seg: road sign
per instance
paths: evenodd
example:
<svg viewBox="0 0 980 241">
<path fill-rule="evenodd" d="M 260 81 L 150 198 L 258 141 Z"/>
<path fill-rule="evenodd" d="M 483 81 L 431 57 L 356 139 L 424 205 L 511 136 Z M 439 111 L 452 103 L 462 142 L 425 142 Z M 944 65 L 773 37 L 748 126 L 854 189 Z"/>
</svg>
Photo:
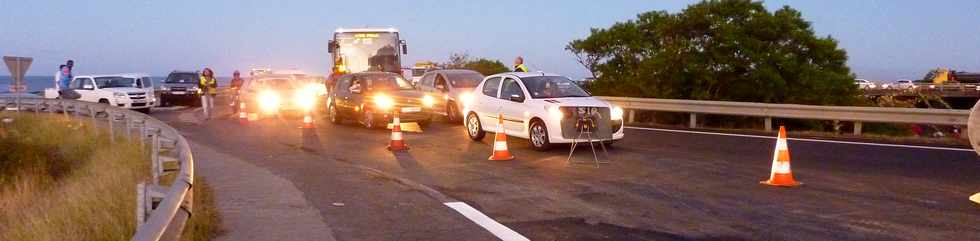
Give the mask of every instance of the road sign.
<svg viewBox="0 0 980 241">
<path fill-rule="evenodd" d="M 3 56 L 3 59 L 8 69 L 13 80 L 13 85 L 23 85 L 23 78 L 26 72 L 29 68 L 34 58 L 27 57 Z"/>
</svg>

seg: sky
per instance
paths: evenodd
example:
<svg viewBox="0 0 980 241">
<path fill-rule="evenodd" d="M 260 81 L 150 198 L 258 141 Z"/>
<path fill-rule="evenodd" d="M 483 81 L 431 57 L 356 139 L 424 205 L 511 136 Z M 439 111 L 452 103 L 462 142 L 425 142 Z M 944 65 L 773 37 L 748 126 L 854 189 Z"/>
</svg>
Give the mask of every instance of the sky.
<svg viewBox="0 0 980 241">
<path fill-rule="evenodd" d="M 409 53 L 402 61 L 407 67 L 418 61 L 445 61 L 451 53 L 464 52 L 472 56 L 496 59 L 510 65 L 515 56 L 523 56 L 531 69 L 563 74 L 573 78 L 585 77 L 587 73 L 564 48 L 569 41 L 586 37 L 591 28 L 602 28 L 634 18 L 639 13 L 657 10 L 676 12 L 697 1 L 665 0 L 586 0 L 407 1 L 248 1 L 220 0 L 127 1 L 105 0 L 96 1 L 0 0 L 0 55 L 28 56 L 36 58 L 27 75 L 52 75 L 66 59 L 75 59 L 77 74 L 136 72 L 164 75 L 172 70 L 195 70 L 210 66 L 221 76 L 231 75 L 231 70 L 270 66 L 276 69 L 295 69 L 318 74 L 326 74 L 332 65 L 326 46 L 334 30 L 340 27 L 391 26 L 398 28 L 408 44 Z M 922 77 L 930 68 L 945 67 L 980 73 L 980 0 L 940 0 L 928 1 L 906 0 L 771 0 L 763 2 L 771 10 L 787 5 L 801 11 L 819 36 L 833 36 L 849 54 L 849 65 L 859 78 L 886 80 Z M 0 68 L 0 75 L 8 74 L 6 68 Z"/>
</svg>

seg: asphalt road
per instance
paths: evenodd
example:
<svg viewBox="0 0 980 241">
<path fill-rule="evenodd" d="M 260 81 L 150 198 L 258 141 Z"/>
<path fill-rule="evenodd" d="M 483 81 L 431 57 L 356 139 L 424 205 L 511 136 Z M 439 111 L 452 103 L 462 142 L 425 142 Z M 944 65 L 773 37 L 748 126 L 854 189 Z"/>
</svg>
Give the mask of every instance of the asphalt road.
<svg viewBox="0 0 980 241">
<path fill-rule="evenodd" d="M 156 111 L 153 115 L 171 124 L 196 143 L 249 162 L 292 182 L 322 215 L 338 240 L 499 240 L 494 235 L 442 203 L 452 201 L 463 202 L 531 240 L 980 240 L 980 206 L 967 201 L 967 196 L 980 191 L 980 159 L 972 152 L 800 141 L 789 140 L 793 172 L 804 185 L 796 188 L 777 188 L 758 184 L 769 176 L 774 139 L 627 129 L 626 138 L 609 150 L 611 163 L 596 168 L 591 165 L 569 165 L 566 161 L 567 145 L 548 152 L 534 152 L 523 139 L 511 139 L 509 145 L 518 160 L 505 162 L 489 161 L 492 135 L 480 142 L 469 141 L 462 126 L 436 122 L 422 133 L 405 133 L 410 150 L 396 154 L 385 150 L 389 136 L 388 130 L 369 130 L 352 123 L 336 126 L 318 117 L 315 130 L 301 129 L 298 118 L 266 119 L 243 126 L 228 115 L 205 122 L 193 121 L 191 110 Z M 591 160 L 591 152 L 581 150 L 574 158 Z"/>
</svg>

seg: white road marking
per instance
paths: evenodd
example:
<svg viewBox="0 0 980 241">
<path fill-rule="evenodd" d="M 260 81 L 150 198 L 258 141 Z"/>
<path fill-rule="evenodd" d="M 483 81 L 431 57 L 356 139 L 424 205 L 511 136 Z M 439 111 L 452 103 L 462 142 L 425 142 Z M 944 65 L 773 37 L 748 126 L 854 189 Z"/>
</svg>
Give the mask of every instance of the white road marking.
<svg viewBox="0 0 980 241">
<path fill-rule="evenodd" d="M 939 147 L 908 145 L 894 144 L 874 143 L 870 143 L 847 141 L 823 140 L 819 139 L 791 138 L 786 138 L 789 140 L 811 142 L 860 145 L 874 146 L 889 147 L 904 148 L 925 149 L 936 150 L 953 151 L 974 152 L 974 149 L 961 148 Z M 685 130 L 678 130 L 654 128 L 636 127 L 630 127 L 628 126 L 624 128 L 631 129 L 668 132 L 695 134 L 714 135 L 753 138 L 772 139 L 776 139 L 776 136 L 765 136 L 753 135 L 739 134 L 721 133 Z"/>
<path fill-rule="evenodd" d="M 493 234 L 502 240 L 507 241 L 530 241 L 529 239 L 501 224 L 463 202 L 448 202 L 443 204 L 455 210 L 464 216 Z"/>
</svg>

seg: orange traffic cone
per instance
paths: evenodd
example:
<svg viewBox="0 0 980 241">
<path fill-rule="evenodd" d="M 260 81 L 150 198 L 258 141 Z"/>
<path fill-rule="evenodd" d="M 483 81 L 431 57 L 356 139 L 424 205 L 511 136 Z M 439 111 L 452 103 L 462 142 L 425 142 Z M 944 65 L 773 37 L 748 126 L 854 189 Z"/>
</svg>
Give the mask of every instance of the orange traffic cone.
<svg viewBox="0 0 980 241">
<path fill-rule="evenodd" d="M 504 132 L 505 130 L 503 126 L 504 122 L 502 114 L 497 118 L 499 119 L 498 126 L 498 130 L 495 135 L 492 155 L 487 160 L 502 161 L 506 161 L 515 159 L 515 157 L 509 152 L 507 144 L 507 136 Z"/>
<path fill-rule="evenodd" d="M 308 112 L 304 115 L 303 121 L 303 125 L 300 127 L 303 129 L 310 129 L 314 128 L 313 118 L 311 116 Z"/>
<path fill-rule="evenodd" d="M 790 187 L 801 185 L 802 183 L 794 180 L 791 169 L 790 160 L 790 156 L 787 143 L 785 128 L 780 126 L 778 137 L 773 158 L 771 174 L 769 180 L 760 182 L 763 184 L 775 186 Z"/>
<path fill-rule="evenodd" d="M 400 119 L 397 111 L 395 111 L 393 119 L 391 137 L 390 143 L 387 149 L 391 151 L 396 151 L 409 150 L 408 146 L 404 143 L 402 134 L 400 126 Z"/>
<path fill-rule="evenodd" d="M 243 103 L 240 103 L 240 108 L 238 112 L 238 116 L 239 122 L 240 125 L 244 125 L 248 124 L 248 118 L 246 110 L 246 105 L 243 101 Z"/>
</svg>

